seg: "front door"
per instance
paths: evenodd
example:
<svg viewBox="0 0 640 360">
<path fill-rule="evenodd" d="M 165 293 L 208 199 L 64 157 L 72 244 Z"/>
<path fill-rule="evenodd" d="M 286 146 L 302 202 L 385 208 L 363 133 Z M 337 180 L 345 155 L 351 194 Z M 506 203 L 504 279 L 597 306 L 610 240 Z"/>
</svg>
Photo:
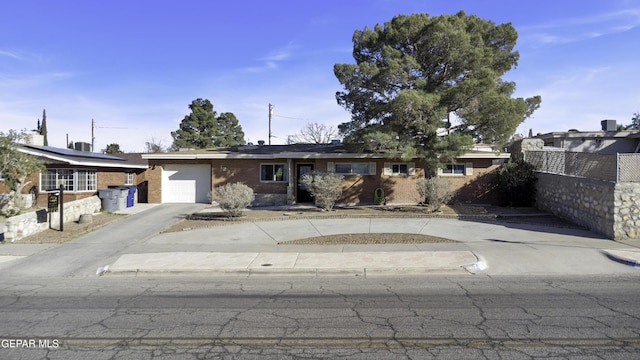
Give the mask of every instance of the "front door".
<svg viewBox="0 0 640 360">
<path fill-rule="evenodd" d="M 297 186 L 296 187 L 296 203 L 306 203 L 313 202 L 313 198 L 310 193 L 306 190 L 305 186 L 300 181 L 303 175 L 309 172 L 313 171 L 313 164 L 297 164 L 296 169 Z"/>
</svg>

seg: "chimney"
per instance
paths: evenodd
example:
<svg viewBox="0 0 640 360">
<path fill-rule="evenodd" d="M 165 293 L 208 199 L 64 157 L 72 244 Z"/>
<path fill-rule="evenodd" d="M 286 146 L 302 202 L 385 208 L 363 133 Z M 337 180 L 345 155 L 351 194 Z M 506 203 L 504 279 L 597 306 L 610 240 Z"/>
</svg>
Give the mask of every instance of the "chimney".
<svg viewBox="0 0 640 360">
<path fill-rule="evenodd" d="M 617 130 L 616 121 L 617 120 L 602 120 L 601 123 L 602 131 L 615 131 Z"/>
<path fill-rule="evenodd" d="M 26 145 L 44 146 L 44 136 L 39 134 L 27 134 L 24 139 Z"/>
</svg>

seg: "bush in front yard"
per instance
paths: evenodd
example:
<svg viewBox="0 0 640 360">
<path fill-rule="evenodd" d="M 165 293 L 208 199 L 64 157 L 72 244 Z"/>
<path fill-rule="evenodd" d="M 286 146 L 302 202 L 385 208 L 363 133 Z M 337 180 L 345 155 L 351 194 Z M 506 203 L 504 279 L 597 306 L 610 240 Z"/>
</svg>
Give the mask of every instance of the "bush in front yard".
<svg viewBox="0 0 640 360">
<path fill-rule="evenodd" d="M 534 166 L 523 160 L 515 160 L 501 166 L 497 173 L 496 181 L 498 189 L 502 195 L 505 205 L 512 207 L 517 207 L 532 206 L 535 200 L 536 190 L 536 185 L 537 178 L 534 171 Z"/>
<path fill-rule="evenodd" d="M 317 171 L 313 171 L 303 175 L 300 181 L 314 198 L 317 203 L 325 210 L 331 210 L 335 204 L 336 200 L 340 198 L 343 192 L 342 185 L 343 176 L 331 172 Z"/>
<path fill-rule="evenodd" d="M 216 188 L 208 194 L 209 200 L 217 202 L 221 209 L 227 213 L 231 217 L 237 217 L 242 216 L 244 211 L 251 203 L 254 199 L 254 193 L 252 189 L 246 185 L 241 183 L 230 183 Z"/>
<path fill-rule="evenodd" d="M 455 193 L 450 190 L 451 186 L 450 182 L 444 178 L 436 177 L 430 177 L 432 178 L 421 179 L 417 181 L 416 186 L 418 193 L 425 203 L 430 205 L 433 207 L 433 211 L 439 211 L 441 207 L 452 199 Z"/>
</svg>

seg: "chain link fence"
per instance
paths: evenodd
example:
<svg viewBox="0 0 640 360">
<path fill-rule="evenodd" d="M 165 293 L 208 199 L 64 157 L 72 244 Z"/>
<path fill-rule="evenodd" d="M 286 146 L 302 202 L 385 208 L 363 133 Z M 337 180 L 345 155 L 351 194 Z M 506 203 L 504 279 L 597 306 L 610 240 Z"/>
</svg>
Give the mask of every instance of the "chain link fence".
<svg viewBox="0 0 640 360">
<path fill-rule="evenodd" d="M 533 165 L 537 171 L 556 174 L 573 176 L 596 179 L 615 182 L 640 182 L 640 154 L 605 154 L 578 152 L 572 152 L 552 150 L 550 151 L 525 151 L 525 160 Z"/>
<path fill-rule="evenodd" d="M 618 154 L 618 182 L 640 182 L 640 154 L 636 153 L 632 154 Z"/>
</svg>

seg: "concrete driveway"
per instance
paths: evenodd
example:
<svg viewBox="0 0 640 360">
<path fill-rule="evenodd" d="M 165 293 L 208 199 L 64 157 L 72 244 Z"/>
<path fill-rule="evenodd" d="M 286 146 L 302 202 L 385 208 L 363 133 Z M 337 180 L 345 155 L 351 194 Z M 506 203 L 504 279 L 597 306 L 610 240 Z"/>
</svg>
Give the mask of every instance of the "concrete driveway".
<svg viewBox="0 0 640 360">
<path fill-rule="evenodd" d="M 316 277 L 322 274 L 329 276 L 340 274 L 350 276 L 391 275 L 412 275 L 438 272 L 451 273 L 480 273 L 490 275 L 569 275 L 640 274 L 640 270 L 612 260 L 608 253 L 627 252 L 640 260 L 640 241 L 615 242 L 585 230 L 509 223 L 432 218 L 353 218 L 349 219 L 316 219 L 237 223 L 209 228 L 162 234 L 152 237 L 145 244 L 129 247 L 130 252 L 111 265 L 111 274 L 190 273 L 203 272 L 208 274 L 249 276 L 266 274 L 287 275 L 293 274 Z M 280 242 L 318 236 L 347 233 L 411 233 L 437 236 L 459 241 L 455 243 L 361 245 L 279 245 Z"/>
<path fill-rule="evenodd" d="M 70 242 L 59 245 L 35 245 L 33 255 L 0 263 L 4 276 L 96 276 L 97 268 L 109 265 L 109 275 L 120 274 L 154 275 L 161 274 L 196 274 L 235 276 L 269 275 L 332 276 L 370 276 L 421 275 L 434 273 L 500 275 L 575 275 L 640 274 L 640 270 L 631 266 L 640 264 L 640 240 L 615 242 L 585 230 L 561 228 L 501 222 L 490 222 L 436 218 L 376 218 L 318 219 L 234 223 L 210 228 L 163 234 L 158 232 L 189 214 L 202 210 L 206 204 L 163 204 L 138 213 Z M 455 243 L 361 245 L 277 245 L 283 241 L 343 233 L 411 233 L 437 236 L 459 241 Z"/>
</svg>

